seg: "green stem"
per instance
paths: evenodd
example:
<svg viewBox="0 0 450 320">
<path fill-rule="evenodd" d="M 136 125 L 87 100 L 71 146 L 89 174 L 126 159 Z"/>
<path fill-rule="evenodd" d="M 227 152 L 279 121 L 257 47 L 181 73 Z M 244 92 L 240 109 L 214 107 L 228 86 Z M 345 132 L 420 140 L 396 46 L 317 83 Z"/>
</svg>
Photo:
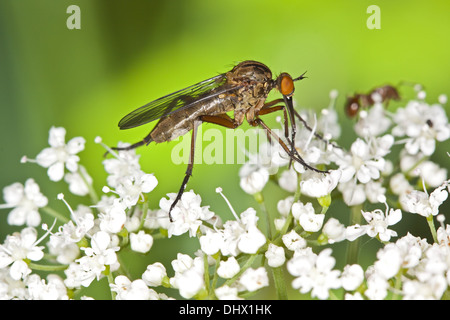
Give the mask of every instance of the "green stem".
<svg viewBox="0 0 450 320">
<path fill-rule="evenodd" d="M 341 300 L 333 291 L 329 290 L 329 296 L 330 300 Z"/>
<path fill-rule="evenodd" d="M 64 223 L 66 223 L 70 221 L 70 219 L 64 216 L 55 210 L 51 208 L 46 206 L 46 207 L 41 208 L 44 212 L 54 218 L 55 218 L 60 221 Z"/>
<path fill-rule="evenodd" d="M 227 280 L 224 284 L 229 286 L 239 278 L 253 263 L 258 255 L 260 254 L 256 253 L 249 256 L 248 260 L 246 262 L 241 268 L 239 272 L 233 277 L 232 278 Z"/>
<path fill-rule="evenodd" d="M 29 265 L 30 268 L 34 270 L 41 271 L 45 271 L 50 272 L 66 270 L 68 267 L 68 265 L 43 265 L 30 262 Z"/>
<path fill-rule="evenodd" d="M 450 291 L 447 289 L 444 293 L 441 298 L 441 300 L 450 300 Z"/>
<path fill-rule="evenodd" d="M 321 214 L 326 214 L 327 210 L 328 212 L 329 206 L 323 206 L 321 212 Z"/>
<path fill-rule="evenodd" d="M 268 239 L 272 239 L 272 230 L 274 230 L 274 227 L 272 219 L 270 217 L 266 207 L 265 204 L 263 195 L 260 192 L 254 195 L 255 200 L 258 202 L 262 211 L 265 216 L 266 220 L 267 230 L 267 237 Z"/>
<path fill-rule="evenodd" d="M 123 261 L 122 255 L 119 253 L 117 253 L 117 259 L 119 263 L 119 267 L 120 266 L 118 271 L 122 274 L 126 276 L 130 279 L 132 278 L 131 274 L 127 266 L 127 263 Z"/>
<path fill-rule="evenodd" d="M 276 290 L 277 296 L 279 300 L 288 300 L 287 290 L 282 268 L 281 267 L 277 267 L 275 268 L 271 268 Z"/>
<path fill-rule="evenodd" d="M 140 224 L 137 231 L 143 230 L 141 229 L 143 228 L 148 212 L 148 201 L 145 201 L 142 208 L 142 215 L 141 219 Z"/>
<path fill-rule="evenodd" d="M 395 277 L 395 285 L 393 291 L 392 300 L 398 300 L 399 298 L 399 292 L 401 291 L 402 279 L 403 270 L 401 268 Z"/>
<path fill-rule="evenodd" d="M 217 255 L 214 270 L 215 270 L 212 281 L 211 285 L 211 289 L 209 293 L 209 299 L 216 299 L 215 293 L 214 291 L 216 287 L 218 279 L 218 275 L 217 270 L 218 269 L 220 265 L 220 261 L 221 255 L 220 251 L 215 255 Z"/>
<path fill-rule="evenodd" d="M 203 255 L 204 265 L 204 278 L 205 286 L 207 293 L 208 296 L 210 296 L 212 291 L 212 287 L 211 289 L 210 284 L 209 269 L 208 258 L 207 254 L 205 254 Z"/>
<path fill-rule="evenodd" d="M 358 259 L 359 251 L 359 243 L 360 238 L 358 238 L 353 241 L 349 241 L 347 247 L 347 264 L 351 265 L 357 263 Z M 360 224 L 362 216 L 361 212 L 362 206 L 363 205 L 356 205 L 351 208 L 350 226 L 351 225 L 356 224 Z"/>
<path fill-rule="evenodd" d="M 432 235 L 434 243 L 438 243 L 437 235 L 436 230 L 434 223 L 434 219 L 433 215 L 429 215 L 426 219 Z"/>
<path fill-rule="evenodd" d="M 297 173 L 297 187 L 296 191 L 294 195 L 294 198 L 293 203 L 295 203 L 300 199 L 301 193 L 300 183 L 301 179 L 301 174 L 299 173 Z"/>
<path fill-rule="evenodd" d="M 288 229 L 291 224 L 293 218 L 292 214 L 289 214 L 282 228 L 279 236 L 281 237 L 286 234 Z"/>
<path fill-rule="evenodd" d="M 291 213 L 292 212 L 290 212 L 287 217 L 285 222 L 281 230 L 275 236 L 272 242 L 276 244 L 278 244 L 282 236 L 286 234 L 292 221 L 293 217 Z M 301 194 L 300 185 L 301 174 L 297 172 L 297 187 L 296 191 L 294 195 L 293 204 L 297 202 L 300 198 Z"/>
<path fill-rule="evenodd" d="M 126 247 L 129 243 L 129 233 L 128 231 L 124 226 L 121 231 L 118 233 L 116 234 L 122 238 L 122 241 L 120 245 L 122 249 Z"/>
<path fill-rule="evenodd" d="M 110 267 L 109 265 L 105 265 L 106 268 L 104 272 L 102 272 L 106 275 L 110 289 L 111 295 L 112 300 L 115 300 L 116 298 L 117 293 L 111 289 L 111 284 L 114 284 L 114 278 L 111 271 L 110 272 Z"/>
<path fill-rule="evenodd" d="M 98 195 L 97 194 L 93 187 L 93 185 L 89 183 L 86 176 L 85 177 L 85 172 L 87 175 L 87 172 L 85 168 L 83 166 L 79 165 L 79 167 L 78 172 L 81 177 L 83 181 L 86 185 L 88 189 L 88 192 L 90 196 L 91 200 L 94 204 L 97 204 L 99 201 Z"/>
</svg>

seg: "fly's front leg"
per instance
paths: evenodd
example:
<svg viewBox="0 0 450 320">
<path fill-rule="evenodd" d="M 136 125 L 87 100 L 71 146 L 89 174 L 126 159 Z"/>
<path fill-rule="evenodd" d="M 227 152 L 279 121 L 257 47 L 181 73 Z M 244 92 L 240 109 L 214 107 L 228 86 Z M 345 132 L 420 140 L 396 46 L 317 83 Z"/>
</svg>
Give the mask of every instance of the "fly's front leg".
<svg viewBox="0 0 450 320">
<path fill-rule="evenodd" d="M 285 129 L 285 136 L 288 142 L 292 144 L 295 142 L 290 141 L 288 131 L 287 114 L 285 106 L 283 105 L 272 107 L 276 104 L 280 103 L 284 103 L 284 99 L 277 99 L 265 104 L 261 110 L 259 111 L 258 115 L 262 115 L 278 111 L 282 109 L 284 113 Z M 307 130 L 313 133 L 315 137 L 332 146 L 341 149 L 341 147 L 330 141 L 326 139 L 321 135 L 314 131 L 295 109 L 294 114 Z"/>
<path fill-rule="evenodd" d="M 276 104 L 285 102 L 282 100 L 284 99 L 277 99 L 275 100 L 264 104 L 264 105 L 258 113 L 257 111 L 257 116 L 272 113 L 278 111 L 283 110 L 284 118 L 284 134 L 287 141 L 292 144 L 290 140 L 289 139 L 289 135 L 288 118 L 285 106 L 284 105 L 274 106 Z M 269 134 L 268 135 L 269 142 L 271 142 L 271 138 Z"/>
<path fill-rule="evenodd" d="M 173 221 L 171 214 L 171 213 L 173 209 L 177 203 L 181 198 L 190 177 L 191 177 L 194 164 L 195 144 L 197 133 L 198 126 L 201 125 L 202 121 L 196 120 L 194 122 L 193 130 L 191 138 L 191 145 L 190 156 L 188 166 L 181 186 L 176 197 L 169 210 L 169 218 L 172 223 Z"/>
<path fill-rule="evenodd" d="M 279 136 L 274 132 L 259 118 L 255 118 L 254 120 L 254 124 L 259 125 L 277 140 L 282 147 L 285 151 L 291 158 L 292 159 L 298 162 L 304 166 L 306 168 L 316 172 L 323 173 L 328 173 L 328 171 L 323 171 L 315 168 L 307 164 L 301 157 L 298 153 L 296 149 L 292 150 L 291 151 Z"/>
<path fill-rule="evenodd" d="M 342 148 L 329 140 L 325 139 L 322 135 L 319 134 L 308 125 L 306 121 L 302 118 L 298 112 L 294 110 L 294 113 L 295 115 L 304 126 L 305 128 L 314 134 L 314 136 L 326 143 L 332 145 L 332 146 L 337 148 L 342 149 Z"/>
<path fill-rule="evenodd" d="M 261 110 L 257 113 L 257 116 L 272 113 L 281 110 L 283 110 L 284 118 L 284 134 L 287 141 L 288 141 L 291 146 L 291 150 L 294 151 L 295 149 L 295 141 L 289 139 L 288 114 L 287 116 L 287 113 L 286 108 L 284 105 L 274 106 L 275 104 L 284 102 L 284 100 L 282 99 L 278 99 L 271 102 L 265 104 Z M 270 143 L 271 141 L 270 134 L 266 129 L 266 133 Z M 290 160 L 289 167 L 291 167 L 292 161 L 292 157 Z"/>
</svg>

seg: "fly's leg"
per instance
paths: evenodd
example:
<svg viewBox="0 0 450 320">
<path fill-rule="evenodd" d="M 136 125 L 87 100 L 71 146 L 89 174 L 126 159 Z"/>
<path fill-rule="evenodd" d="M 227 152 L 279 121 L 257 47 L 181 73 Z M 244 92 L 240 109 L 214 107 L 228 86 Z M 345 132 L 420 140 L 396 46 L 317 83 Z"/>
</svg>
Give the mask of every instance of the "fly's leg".
<svg viewBox="0 0 450 320">
<path fill-rule="evenodd" d="M 227 128 L 234 129 L 241 125 L 243 121 L 237 121 L 233 119 L 226 114 L 219 114 L 221 115 L 216 115 L 212 116 L 208 115 L 204 115 L 199 117 L 202 122 L 206 122 L 219 125 Z"/>
<path fill-rule="evenodd" d="M 223 115 L 211 116 L 207 115 L 201 116 L 194 122 L 193 134 L 192 132 L 191 143 L 190 158 L 183 182 L 177 195 L 169 210 L 169 217 L 171 222 L 173 222 L 171 212 L 177 203 L 181 198 L 187 184 L 192 173 L 194 162 L 195 141 L 196 139 L 198 126 L 203 122 L 211 123 L 223 126 L 229 128 L 235 128 L 240 125 L 239 122 L 235 121 L 225 114 L 221 114 Z"/>
<path fill-rule="evenodd" d="M 315 168 L 307 164 L 301 157 L 298 153 L 295 148 L 291 151 L 286 145 L 281 138 L 279 138 L 259 117 L 255 117 L 251 125 L 260 125 L 265 130 L 267 134 L 271 136 L 277 141 L 278 141 L 287 154 L 294 160 L 300 163 L 307 168 L 316 172 L 322 173 L 326 173 L 329 171 L 323 171 Z M 202 122 L 207 122 L 212 123 L 226 127 L 232 129 L 234 129 L 240 125 L 241 123 L 230 118 L 227 114 L 217 116 L 203 116 L 199 117 Z M 260 110 L 259 114 L 266 114 L 284 109 L 284 106 L 277 106 L 275 107 L 269 107 Z"/>
<path fill-rule="evenodd" d="M 287 116 L 285 108 L 285 106 L 278 106 L 272 108 L 276 108 L 278 109 L 272 109 L 271 107 L 276 104 L 280 103 L 284 103 L 284 100 L 280 98 L 272 101 L 265 104 L 258 114 L 261 115 L 270 113 L 284 109 L 285 125 L 285 136 L 288 141 L 292 143 L 288 138 L 288 135 L 286 134 L 287 126 Z M 342 148 L 329 140 L 326 139 L 321 135 L 314 131 L 295 109 L 294 114 L 297 118 L 303 125 L 306 129 L 313 133 L 315 137 L 332 146 L 340 149 Z"/>
<path fill-rule="evenodd" d="M 294 160 L 298 162 L 304 166 L 306 168 L 316 172 L 323 173 L 328 173 L 328 171 L 323 171 L 315 168 L 307 164 L 301 157 L 296 150 L 297 149 L 291 150 L 290 150 L 280 137 L 267 126 L 261 119 L 256 117 L 254 120 L 254 124 L 259 125 L 271 135 L 276 140 L 277 140 L 282 147 L 289 156 Z"/>
<path fill-rule="evenodd" d="M 176 197 L 169 210 L 169 218 L 172 223 L 173 221 L 173 217 L 172 219 L 171 213 L 173 209 L 179 200 L 180 200 L 185 189 L 190 177 L 191 177 L 194 164 L 195 140 L 196 142 L 197 131 L 198 127 L 201 123 L 201 121 L 197 120 L 194 123 L 193 130 L 191 138 L 191 145 L 190 156 L 188 166 L 181 186 Z"/>
<path fill-rule="evenodd" d="M 311 132 L 313 132 L 314 136 L 326 143 L 332 145 L 332 146 L 337 148 L 342 149 L 342 148 L 329 140 L 326 139 L 321 135 L 314 131 L 300 115 L 297 111 L 294 110 L 294 114 L 305 127 L 305 128 Z"/>
<path fill-rule="evenodd" d="M 261 110 L 257 113 L 258 116 L 267 114 L 278 111 L 283 110 L 284 116 L 284 134 L 286 139 L 291 143 L 289 140 L 289 129 L 287 119 L 288 118 L 285 106 L 281 105 L 273 107 L 272 106 L 280 102 L 282 102 L 282 99 L 278 99 L 271 102 L 265 104 Z M 271 138 L 270 134 L 266 131 L 267 136 L 269 140 L 269 142 L 271 142 Z"/>
<path fill-rule="evenodd" d="M 278 103 L 281 102 L 285 102 L 281 99 L 278 99 L 271 102 L 265 104 L 261 110 L 257 113 L 258 116 L 267 114 L 275 112 L 281 110 L 283 110 L 284 118 L 284 133 L 286 140 L 290 143 L 291 147 L 291 150 L 294 151 L 295 149 L 295 141 L 293 140 L 289 140 L 289 136 L 288 117 L 286 109 L 287 108 L 283 105 L 276 106 L 272 107 L 273 105 Z M 266 133 L 269 138 L 269 142 L 271 142 L 271 137 L 270 133 L 266 130 Z M 290 169 L 292 162 L 292 158 L 290 158 L 289 167 Z"/>
</svg>

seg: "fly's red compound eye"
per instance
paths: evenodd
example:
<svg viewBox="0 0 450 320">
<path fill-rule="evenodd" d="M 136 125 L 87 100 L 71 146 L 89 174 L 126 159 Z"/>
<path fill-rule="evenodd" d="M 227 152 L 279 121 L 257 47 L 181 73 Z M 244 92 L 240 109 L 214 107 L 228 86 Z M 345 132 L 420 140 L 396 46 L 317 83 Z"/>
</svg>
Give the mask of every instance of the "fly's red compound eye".
<svg viewBox="0 0 450 320">
<path fill-rule="evenodd" d="M 292 78 L 288 75 L 283 75 L 280 82 L 280 91 L 283 95 L 288 96 L 292 95 L 294 91 L 294 83 Z"/>
</svg>

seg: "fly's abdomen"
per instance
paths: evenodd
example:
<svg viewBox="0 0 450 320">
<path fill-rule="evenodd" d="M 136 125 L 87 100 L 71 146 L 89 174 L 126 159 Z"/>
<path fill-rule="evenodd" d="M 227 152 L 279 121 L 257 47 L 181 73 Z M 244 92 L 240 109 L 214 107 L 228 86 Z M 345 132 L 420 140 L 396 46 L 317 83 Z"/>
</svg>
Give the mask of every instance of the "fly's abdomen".
<svg viewBox="0 0 450 320">
<path fill-rule="evenodd" d="M 160 120 L 151 133 L 152 140 L 157 143 L 159 143 L 171 141 L 185 134 L 194 128 L 194 121 L 198 120 L 203 115 L 214 115 L 223 114 L 234 109 L 234 101 L 229 97 L 226 98 L 216 98 L 185 109 L 181 109 Z"/>
</svg>

